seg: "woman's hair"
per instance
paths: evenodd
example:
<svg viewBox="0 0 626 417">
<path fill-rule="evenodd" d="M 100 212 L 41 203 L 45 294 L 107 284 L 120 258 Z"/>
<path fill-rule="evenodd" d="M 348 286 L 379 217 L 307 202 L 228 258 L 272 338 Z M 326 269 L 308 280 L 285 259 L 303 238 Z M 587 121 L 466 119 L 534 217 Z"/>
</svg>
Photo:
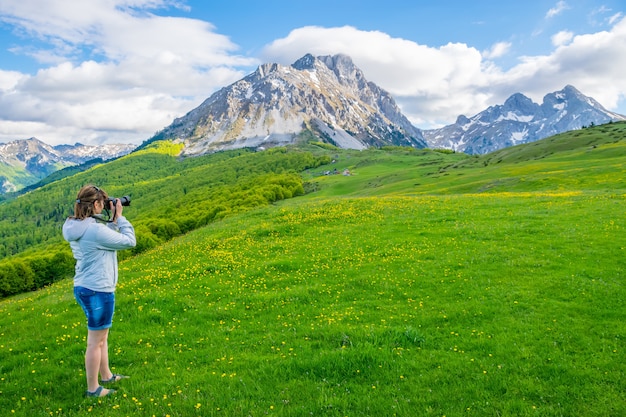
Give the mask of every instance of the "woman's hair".
<svg viewBox="0 0 626 417">
<path fill-rule="evenodd" d="M 75 200 L 74 215 L 72 218 L 82 220 L 95 214 L 94 207 L 94 203 L 97 201 L 105 202 L 108 198 L 108 194 L 103 190 L 93 185 L 86 185 L 79 190 L 76 201 Z"/>
</svg>

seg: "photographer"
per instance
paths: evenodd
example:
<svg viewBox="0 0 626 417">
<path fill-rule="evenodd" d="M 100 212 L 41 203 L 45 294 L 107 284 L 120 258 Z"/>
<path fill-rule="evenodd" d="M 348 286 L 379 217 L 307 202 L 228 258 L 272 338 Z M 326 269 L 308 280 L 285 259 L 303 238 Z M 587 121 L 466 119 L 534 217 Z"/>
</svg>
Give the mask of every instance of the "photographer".
<svg viewBox="0 0 626 417">
<path fill-rule="evenodd" d="M 122 199 L 110 199 L 105 191 L 93 185 L 88 185 L 81 188 L 77 196 L 74 209 L 74 216 L 68 218 L 63 226 L 63 237 L 69 243 L 76 261 L 74 281 L 74 292 L 76 300 L 86 314 L 88 327 L 87 346 L 85 357 L 87 388 L 86 395 L 92 397 L 108 396 L 116 391 L 104 388 L 99 384 L 116 382 L 126 377 L 122 375 L 113 374 L 109 366 L 108 353 L 108 334 L 112 323 L 115 301 L 115 290 L 118 278 L 117 250 L 132 248 L 136 243 L 134 228 L 122 215 L 123 209 Z M 103 218 L 102 213 L 104 209 L 113 211 L 112 218 L 108 220 Z M 130 200 L 125 196 L 123 204 L 128 205 Z M 101 379 L 98 383 L 98 373 Z"/>
</svg>

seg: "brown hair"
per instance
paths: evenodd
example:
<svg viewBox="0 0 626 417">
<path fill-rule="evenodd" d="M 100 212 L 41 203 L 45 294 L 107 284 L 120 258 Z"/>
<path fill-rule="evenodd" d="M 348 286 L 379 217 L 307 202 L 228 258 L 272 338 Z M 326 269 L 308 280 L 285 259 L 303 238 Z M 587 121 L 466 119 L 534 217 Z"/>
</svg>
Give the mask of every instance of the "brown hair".
<svg viewBox="0 0 626 417">
<path fill-rule="evenodd" d="M 85 185 L 79 190 L 74 208 L 74 216 L 71 218 L 82 220 L 95 214 L 94 207 L 94 203 L 97 201 L 101 201 L 104 203 L 108 198 L 108 194 L 103 190 L 93 185 Z"/>
</svg>

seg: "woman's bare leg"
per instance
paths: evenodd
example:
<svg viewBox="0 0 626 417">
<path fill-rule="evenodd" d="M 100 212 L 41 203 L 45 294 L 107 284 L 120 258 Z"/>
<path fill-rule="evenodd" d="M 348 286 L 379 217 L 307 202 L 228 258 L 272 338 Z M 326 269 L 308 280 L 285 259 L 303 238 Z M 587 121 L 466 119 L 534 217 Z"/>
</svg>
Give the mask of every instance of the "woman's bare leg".
<svg viewBox="0 0 626 417">
<path fill-rule="evenodd" d="M 102 380 L 109 380 L 112 376 L 112 372 L 109 367 L 108 344 L 108 332 L 104 339 L 101 350 L 101 357 L 99 370 L 100 374 Z"/>
<path fill-rule="evenodd" d="M 108 362 L 108 345 L 107 341 L 109 329 L 102 330 L 88 330 L 87 343 L 87 348 L 85 356 L 86 380 L 87 378 L 88 391 L 94 392 L 100 385 L 98 379 L 99 373 L 103 371 L 110 373 Z M 101 395 L 105 395 L 110 391 L 106 389 L 103 389 Z"/>
</svg>

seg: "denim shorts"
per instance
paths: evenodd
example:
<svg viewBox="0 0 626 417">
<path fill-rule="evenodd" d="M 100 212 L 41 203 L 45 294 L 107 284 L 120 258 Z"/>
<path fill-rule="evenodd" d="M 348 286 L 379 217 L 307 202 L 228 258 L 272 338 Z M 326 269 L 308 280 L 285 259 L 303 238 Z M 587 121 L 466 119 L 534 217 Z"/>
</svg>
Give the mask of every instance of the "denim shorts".
<svg viewBox="0 0 626 417">
<path fill-rule="evenodd" d="M 115 294 L 113 293 L 95 291 L 82 287 L 78 286 L 74 288 L 74 294 L 77 301 L 83 310 L 87 318 L 88 330 L 101 330 L 111 328 L 115 302 Z"/>
</svg>

